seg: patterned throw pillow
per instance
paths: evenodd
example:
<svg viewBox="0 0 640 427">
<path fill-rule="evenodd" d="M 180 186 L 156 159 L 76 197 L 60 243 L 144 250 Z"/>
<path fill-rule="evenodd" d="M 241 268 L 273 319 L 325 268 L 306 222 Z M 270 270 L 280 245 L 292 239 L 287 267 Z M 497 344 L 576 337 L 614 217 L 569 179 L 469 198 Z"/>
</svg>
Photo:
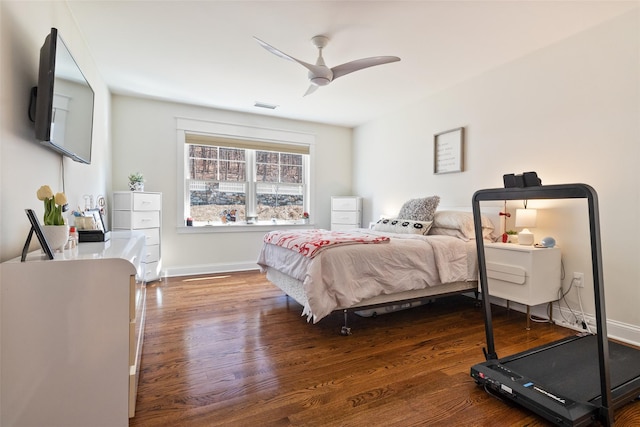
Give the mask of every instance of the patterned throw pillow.
<svg viewBox="0 0 640 427">
<path fill-rule="evenodd" d="M 426 235 L 431 227 L 432 223 L 431 221 L 426 222 L 409 220 L 397 218 L 398 219 L 381 219 L 374 225 L 374 231 L 378 231 L 401 234 L 415 234 Z"/>
<path fill-rule="evenodd" d="M 399 218 L 418 221 L 433 221 L 436 210 L 440 200 L 440 196 L 433 196 L 429 197 L 412 199 L 404 203 L 397 217 Z"/>
</svg>

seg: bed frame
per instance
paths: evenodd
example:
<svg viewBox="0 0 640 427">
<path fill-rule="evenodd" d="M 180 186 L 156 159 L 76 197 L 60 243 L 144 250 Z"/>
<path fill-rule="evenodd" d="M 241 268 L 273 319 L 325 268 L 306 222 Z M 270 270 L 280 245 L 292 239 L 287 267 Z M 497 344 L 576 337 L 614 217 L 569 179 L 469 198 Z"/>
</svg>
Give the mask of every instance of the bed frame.
<svg viewBox="0 0 640 427">
<path fill-rule="evenodd" d="M 372 311 L 373 315 L 377 314 L 376 308 L 385 307 L 393 305 L 398 307 L 387 312 L 410 308 L 423 304 L 425 300 L 432 300 L 437 298 L 461 294 L 474 293 L 478 305 L 478 280 L 447 283 L 437 286 L 391 294 L 384 294 L 363 300 L 357 304 L 349 307 L 339 307 L 334 312 L 342 312 L 344 316 L 344 324 L 341 328 L 340 335 L 351 335 L 351 329 L 348 325 L 348 313 L 353 312 Z M 304 307 L 307 301 L 302 282 L 269 266 L 266 272 L 267 279 L 282 290 L 285 294 Z M 504 233 L 504 217 L 500 215 L 501 207 L 488 206 L 483 208 L 483 214 L 489 217 L 496 229 L 495 234 L 498 235 Z M 442 211 L 446 210 L 471 212 L 471 207 L 442 207 L 438 209 Z"/>
<path fill-rule="evenodd" d="M 341 328 L 340 335 L 351 335 L 351 329 L 348 325 L 348 313 L 374 309 L 391 305 L 399 305 L 401 309 L 412 308 L 421 304 L 425 300 L 433 299 L 441 297 L 472 292 L 476 295 L 476 301 L 478 297 L 478 281 L 466 281 L 449 283 L 437 286 L 391 294 L 385 294 L 366 299 L 353 306 L 337 308 L 334 312 L 342 311 L 344 318 L 344 324 Z M 293 299 L 303 307 L 306 303 L 306 295 L 304 294 L 302 282 L 273 268 L 268 267 L 266 275 L 267 279 L 278 287 L 289 297 Z"/>
</svg>

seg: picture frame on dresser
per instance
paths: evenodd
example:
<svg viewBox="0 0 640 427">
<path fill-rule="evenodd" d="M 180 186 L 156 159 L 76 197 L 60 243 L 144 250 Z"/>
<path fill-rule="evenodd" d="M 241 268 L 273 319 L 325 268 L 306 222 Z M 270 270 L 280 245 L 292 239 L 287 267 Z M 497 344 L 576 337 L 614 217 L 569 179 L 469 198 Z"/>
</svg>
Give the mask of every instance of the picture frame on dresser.
<svg viewBox="0 0 640 427">
<path fill-rule="evenodd" d="M 25 212 L 30 222 L 31 226 L 29 233 L 22 251 L 21 258 L 21 262 L 25 262 L 33 234 L 35 233 L 40 244 L 42 249 L 49 260 L 55 259 L 54 258 L 53 252 L 46 238 L 39 222 L 36 216 L 34 211 L 31 209 L 25 209 Z"/>
<path fill-rule="evenodd" d="M 89 216 L 93 217 L 94 220 L 97 228 L 97 230 L 104 232 L 108 232 L 108 228 L 103 214 L 101 210 L 97 208 L 93 208 L 95 209 L 90 209 L 86 211 L 86 215 Z"/>
</svg>

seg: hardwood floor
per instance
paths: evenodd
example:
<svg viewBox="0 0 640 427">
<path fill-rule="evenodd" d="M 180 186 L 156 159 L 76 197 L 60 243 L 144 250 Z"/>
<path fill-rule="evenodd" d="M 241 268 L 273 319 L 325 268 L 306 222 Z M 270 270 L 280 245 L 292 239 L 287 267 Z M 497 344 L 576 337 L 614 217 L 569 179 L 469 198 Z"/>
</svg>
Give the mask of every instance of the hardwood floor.
<svg viewBox="0 0 640 427">
<path fill-rule="evenodd" d="M 484 361 L 482 349 L 485 344 L 482 310 L 475 307 L 473 299 L 459 296 L 441 299 L 417 308 L 371 318 L 350 315 L 351 336 L 341 336 L 342 314 L 333 314 L 314 325 L 299 315 L 302 308 L 256 271 L 174 279 L 151 283 L 147 289 L 147 317 L 136 416 L 130 420 L 130 427 L 157 426 L 452 426 L 547 426 L 547 422 L 525 410 L 494 398 L 477 386 L 469 374 L 471 365 Z M 524 314 L 497 308 L 494 312 L 496 349 L 504 357 L 575 333 L 555 325 L 534 323 L 530 331 L 526 331 Z M 616 426 L 640 425 L 640 402 L 636 401 L 617 410 Z"/>
</svg>

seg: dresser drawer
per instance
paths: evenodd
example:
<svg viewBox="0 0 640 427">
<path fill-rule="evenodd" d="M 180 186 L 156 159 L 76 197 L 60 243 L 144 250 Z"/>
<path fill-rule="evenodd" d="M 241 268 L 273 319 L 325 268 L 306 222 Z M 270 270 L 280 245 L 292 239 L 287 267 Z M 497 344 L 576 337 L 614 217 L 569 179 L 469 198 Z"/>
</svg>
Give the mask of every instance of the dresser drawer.
<svg viewBox="0 0 640 427">
<path fill-rule="evenodd" d="M 360 212 L 338 211 L 333 211 L 331 214 L 331 224 L 352 224 L 359 225 L 360 221 Z"/>
<path fill-rule="evenodd" d="M 139 229 L 152 228 L 156 228 L 160 226 L 160 213 L 157 211 L 114 211 L 113 226 L 115 228 Z"/>
<path fill-rule="evenodd" d="M 130 193 L 124 192 L 114 193 L 114 210 L 152 211 L 161 210 L 161 193 L 131 192 Z"/>
<path fill-rule="evenodd" d="M 159 279 L 159 268 L 160 264 L 159 261 L 155 261 L 157 262 L 153 262 L 146 264 L 145 265 L 145 282 L 150 282 Z"/>
<path fill-rule="evenodd" d="M 361 209 L 360 202 L 361 199 L 356 197 L 333 197 L 331 201 L 332 203 L 332 210 L 336 211 L 353 211 Z"/>
<path fill-rule="evenodd" d="M 157 245 L 152 245 L 148 246 L 145 248 L 146 252 L 143 261 L 146 265 L 153 262 L 157 262 L 160 258 L 160 249 L 159 245 L 155 244 Z"/>
<path fill-rule="evenodd" d="M 147 228 L 149 229 L 144 229 L 140 230 L 145 236 L 145 245 L 147 246 L 154 245 L 158 245 L 160 242 L 160 229 L 158 228 Z"/>
</svg>

